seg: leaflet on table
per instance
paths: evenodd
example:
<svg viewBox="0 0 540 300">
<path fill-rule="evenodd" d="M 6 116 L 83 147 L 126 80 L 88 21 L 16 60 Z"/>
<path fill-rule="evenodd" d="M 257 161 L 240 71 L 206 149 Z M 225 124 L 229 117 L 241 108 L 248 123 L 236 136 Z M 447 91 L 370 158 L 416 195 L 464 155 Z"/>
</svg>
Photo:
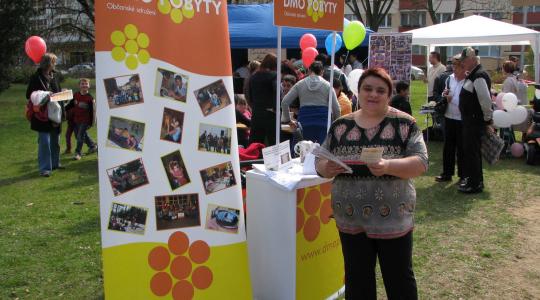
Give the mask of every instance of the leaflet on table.
<svg viewBox="0 0 540 300">
<path fill-rule="evenodd" d="M 265 165 L 259 164 L 253 164 L 253 169 L 258 172 L 266 175 L 270 180 L 270 182 L 274 184 L 279 187 L 288 191 L 295 189 L 302 180 L 319 179 L 320 177 L 316 175 L 308 175 L 303 173 L 303 168 L 298 159 L 294 159 L 291 167 L 287 169 L 283 170 L 273 171 L 266 168 Z"/>
<path fill-rule="evenodd" d="M 264 164 L 267 170 L 271 170 L 273 171 L 285 169 L 289 167 L 292 163 L 291 159 L 290 146 L 289 140 L 281 143 L 280 144 L 268 147 L 262 149 Z"/>
<path fill-rule="evenodd" d="M 323 158 L 328 160 L 334 162 L 347 170 L 345 173 L 351 173 L 353 172 L 351 168 L 337 157 L 323 147 L 316 145 L 315 146 L 312 151 L 313 155 L 319 158 Z"/>
</svg>

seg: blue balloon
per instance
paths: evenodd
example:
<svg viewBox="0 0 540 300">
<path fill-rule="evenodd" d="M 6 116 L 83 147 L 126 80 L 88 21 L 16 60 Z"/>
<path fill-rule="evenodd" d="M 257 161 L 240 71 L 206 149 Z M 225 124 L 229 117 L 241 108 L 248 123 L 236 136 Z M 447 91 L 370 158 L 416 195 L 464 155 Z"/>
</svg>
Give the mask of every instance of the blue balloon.
<svg viewBox="0 0 540 300">
<path fill-rule="evenodd" d="M 325 47 L 328 54 L 333 54 L 338 51 L 342 46 L 342 39 L 340 35 L 336 33 L 336 42 L 335 51 L 336 52 L 332 53 L 332 51 L 333 33 L 331 33 L 326 37 L 325 42 Z"/>
</svg>

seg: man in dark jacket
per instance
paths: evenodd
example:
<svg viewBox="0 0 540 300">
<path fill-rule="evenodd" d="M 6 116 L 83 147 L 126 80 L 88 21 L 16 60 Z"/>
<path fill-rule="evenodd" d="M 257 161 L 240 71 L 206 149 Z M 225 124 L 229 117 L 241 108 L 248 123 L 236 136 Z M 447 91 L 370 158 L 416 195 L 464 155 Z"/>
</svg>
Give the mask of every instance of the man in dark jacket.
<svg viewBox="0 0 540 300">
<path fill-rule="evenodd" d="M 477 55 L 477 50 L 467 46 L 462 53 L 461 60 L 464 68 L 469 72 L 461 89 L 459 107 L 461 113 L 463 125 L 463 130 L 462 135 L 463 141 L 464 161 L 466 181 L 457 189 L 464 193 L 481 193 L 484 187 L 483 182 L 481 147 L 481 136 L 489 132 L 493 132 L 492 122 L 493 111 L 490 92 L 491 88 L 491 79 L 487 73 L 480 64 L 480 59 Z"/>
<path fill-rule="evenodd" d="M 49 120 L 45 121 L 41 121 L 32 115 L 31 124 L 31 129 L 38 132 L 38 163 L 41 176 L 50 177 L 52 170 L 62 168 L 60 164 L 60 146 L 59 141 L 61 129 L 60 124 L 56 124 Z M 36 73 L 31 76 L 27 89 L 26 94 L 27 99 L 30 99 L 32 92 L 40 90 L 55 93 L 60 92 L 60 86 L 54 75 L 57 57 L 51 53 L 44 54 Z M 60 102 L 62 107 L 63 110 L 63 102 Z"/>
</svg>

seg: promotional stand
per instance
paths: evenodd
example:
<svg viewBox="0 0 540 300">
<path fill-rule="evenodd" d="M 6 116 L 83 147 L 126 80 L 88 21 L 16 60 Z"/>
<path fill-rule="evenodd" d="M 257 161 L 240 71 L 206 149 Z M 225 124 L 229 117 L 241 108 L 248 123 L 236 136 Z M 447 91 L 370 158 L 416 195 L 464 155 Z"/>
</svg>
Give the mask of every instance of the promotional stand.
<svg viewBox="0 0 540 300">
<path fill-rule="evenodd" d="M 247 174 L 247 234 L 251 280 L 254 299 L 321 299 L 336 298 L 344 285 L 344 271 L 340 240 L 334 219 L 331 216 L 331 181 L 327 179 L 302 180 L 294 190 L 288 191 L 271 182 L 266 175 L 250 170 Z"/>
</svg>

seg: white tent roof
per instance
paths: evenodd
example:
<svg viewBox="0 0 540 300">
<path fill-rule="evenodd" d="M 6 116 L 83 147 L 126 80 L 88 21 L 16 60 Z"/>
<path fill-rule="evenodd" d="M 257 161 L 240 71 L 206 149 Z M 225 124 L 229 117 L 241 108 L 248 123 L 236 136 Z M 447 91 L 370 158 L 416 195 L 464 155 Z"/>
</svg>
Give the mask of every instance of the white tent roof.
<svg viewBox="0 0 540 300">
<path fill-rule="evenodd" d="M 439 46 L 451 46 L 490 45 L 531 45 L 535 55 L 535 79 L 539 80 L 540 68 L 538 57 L 540 50 L 540 32 L 520 26 L 499 21 L 477 15 L 473 15 L 465 18 L 408 31 L 406 32 L 413 34 L 412 44 L 417 45 L 422 45 L 430 47 Z"/>
</svg>

